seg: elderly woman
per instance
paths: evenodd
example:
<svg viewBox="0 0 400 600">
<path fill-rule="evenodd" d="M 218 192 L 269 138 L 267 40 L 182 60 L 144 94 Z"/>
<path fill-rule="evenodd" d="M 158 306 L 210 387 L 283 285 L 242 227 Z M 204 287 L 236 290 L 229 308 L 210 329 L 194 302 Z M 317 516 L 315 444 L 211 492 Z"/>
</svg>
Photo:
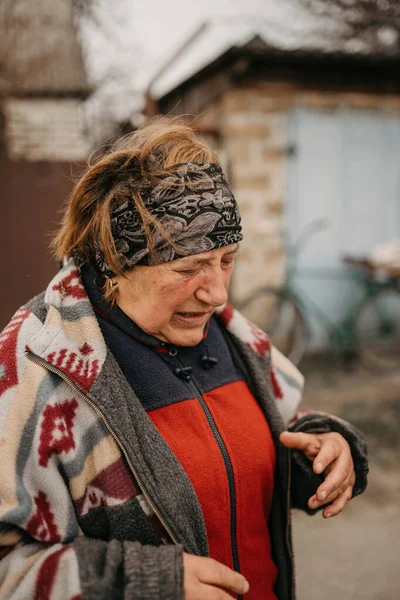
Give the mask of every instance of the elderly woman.
<svg viewBox="0 0 400 600">
<path fill-rule="evenodd" d="M 143 127 L 121 146 L 110 151 L 87 170 L 75 186 L 53 246 L 64 265 L 43 293 L 18 310 L 0 337 L 1 525 L 0 597 L 4 598 L 105 599 L 119 598 L 208 600 L 236 597 L 252 600 L 287 600 L 294 598 L 294 578 L 290 526 L 290 506 L 331 518 L 342 511 L 351 497 L 365 490 L 367 469 L 364 438 L 354 427 L 329 415 L 310 412 L 295 415 L 303 378 L 291 364 L 270 345 L 266 336 L 227 304 L 227 290 L 242 233 L 238 208 L 214 152 L 182 121 L 159 119 Z"/>
</svg>

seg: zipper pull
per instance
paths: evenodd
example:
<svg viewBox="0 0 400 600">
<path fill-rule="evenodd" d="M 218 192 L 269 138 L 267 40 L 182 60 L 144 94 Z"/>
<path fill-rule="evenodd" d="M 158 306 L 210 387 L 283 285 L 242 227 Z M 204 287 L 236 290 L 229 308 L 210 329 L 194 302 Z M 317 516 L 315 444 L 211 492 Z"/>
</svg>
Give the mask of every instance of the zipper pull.
<svg viewBox="0 0 400 600">
<path fill-rule="evenodd" d="M 192 371 L 192 367 L 190 366 L 179 368 L 181 367 L 175 367 L 174 370 L 175 375 L 189 382 L 191 378 L 190 375 Z"/>
<path fill-rule="evenodd" d="M 205 354 L 201 356 L 201 360 L 203 368 L 207 370 L 211 369 L 213 367 L 218 363 L 218 359 Z"/>
</svg>

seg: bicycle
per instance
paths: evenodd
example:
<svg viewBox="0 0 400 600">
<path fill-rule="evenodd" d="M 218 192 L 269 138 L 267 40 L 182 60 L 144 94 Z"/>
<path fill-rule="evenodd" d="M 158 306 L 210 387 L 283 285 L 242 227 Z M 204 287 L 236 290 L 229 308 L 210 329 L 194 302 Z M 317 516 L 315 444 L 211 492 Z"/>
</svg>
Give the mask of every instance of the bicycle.
<svg viewBox="0 0 400 600">
<path fill-rule="evenodd" d="M 313 234 L 326 226 L 326 220 L 319 220 L 309 224 L 303 231 L 294 245 L 287 244 L 287 265 L 285 281 L 278 287 L 268 285 L 258 289 L 237 305 L 238 309 L 267 333 L 272 343 L 297 366 L 309 347 L 310 337 L 310 327 L 309 310 L 322 324 L 329 336 L 329 345 L 335 355 L 344 358 L 358 358 L 369 369 L 380 371 L 387 371 L 400 366 L 400 271 L 378 269 L 368 260 L 345 256 L 342 260 L 349 268 L 347 276 L 352 280 L 357 281 L 362 291 L 361 298 L 352 303 L 342 321 L 334 322 L 305 292 L 294 287 L 293 282 L 298 271 L 297 266 L 298 256 Z M 323 279 L 327 278 L 325 269 L 322 274 Z"/>
</svg>

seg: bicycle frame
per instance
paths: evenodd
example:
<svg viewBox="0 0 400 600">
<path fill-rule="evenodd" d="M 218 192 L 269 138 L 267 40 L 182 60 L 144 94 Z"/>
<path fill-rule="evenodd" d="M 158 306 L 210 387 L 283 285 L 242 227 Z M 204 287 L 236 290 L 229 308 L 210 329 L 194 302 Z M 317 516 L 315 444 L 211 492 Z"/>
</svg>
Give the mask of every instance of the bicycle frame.
<svg viewBox="0 0 400 600">
<path fill-rule="evenodd" d="M 327 332 L 334 351 L 339 352 L 345 349 L 355 347 L 357 341 L 355 329 L 355 323 L 359 308 L 364 301 L 375 294 L 378 290 L 385 289 L 393 289 L 392 285 L 384 284 L 369 280 L 361 276 L 355 277 L 347 277 L 338 275 L 337 279 L 348 279 L 352 281 L 357 281 L 363 291 L 360 298 L 352 302 L 343 319 L 339 321 L 335 321 L 302 289 L 291 287 L 289 284 L 283 291 L 284 294 L 294 296 L 296 301 L 302 310 L 309 324 L 311 314 L 322 325 Z M 323 279 L 329 279 L 325 273 Z"/>
<path fill-rule="evenodd" d="M 334 351 L 340 352 L 348 348 L 353 348 L 356 344 L 355 322 L 361 304 L 380 289 L 395 289 L 399 291 L 399 285 L 390 280 L 384 281 L 368 278 L 355 267 L 349 267 L 345 272 L 338 268 L 332 268 L 328 277 L 326 269 L 298 269 L 297 264 L 299 255 L 313 234 L 320 230 L 322 222 L 318 221 L 307 226 L 295 244 L 287 246 L 287 264 L 286 279 L 279 291 L 285 296 L 293 298 L 302 311 L 310 329 L 310 315 L 312 314 L 327 332 Z M 319 306 L 310 298 L 304 290 L 293 283 L 296 276 L 299 272 L 310 275 L 323 280 L 333 279 L 354 281 L 358 283 L 362 290 L 361 298 L 352 302 L 344 317 L 341 321 L 335 321 Z"/>
</svg>

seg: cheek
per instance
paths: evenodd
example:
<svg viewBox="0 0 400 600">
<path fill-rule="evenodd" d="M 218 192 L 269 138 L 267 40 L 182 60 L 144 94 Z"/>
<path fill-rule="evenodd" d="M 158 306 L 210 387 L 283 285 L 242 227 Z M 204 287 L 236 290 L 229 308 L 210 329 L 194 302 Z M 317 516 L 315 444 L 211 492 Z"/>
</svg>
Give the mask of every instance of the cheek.
<svg viewBox="0 0 400 600">
<path fill-rule="evenodd" d="M 193 296 L 196 286 L 191 282 L 179 282 L 179 284 L 170 284 L 160 285 L 153 297 L 154 301 L 150 303 L 149 308 L 153 314 L 154 317 L 160 319 L 169 319 L 172 313 L 176 311 L 178 308 L 183 307 L 188 300 Z"/>
<path fill-rule="evenodd" d="M 177 308 L 185 305 L 190 298 L 192 298 L 196 287 L 193 283 L 189 282 L 180 282 L 179 284 L 172 286 L 166 286 L 162 293 L 162 301 L 173 310 Z"/>
</svg>

